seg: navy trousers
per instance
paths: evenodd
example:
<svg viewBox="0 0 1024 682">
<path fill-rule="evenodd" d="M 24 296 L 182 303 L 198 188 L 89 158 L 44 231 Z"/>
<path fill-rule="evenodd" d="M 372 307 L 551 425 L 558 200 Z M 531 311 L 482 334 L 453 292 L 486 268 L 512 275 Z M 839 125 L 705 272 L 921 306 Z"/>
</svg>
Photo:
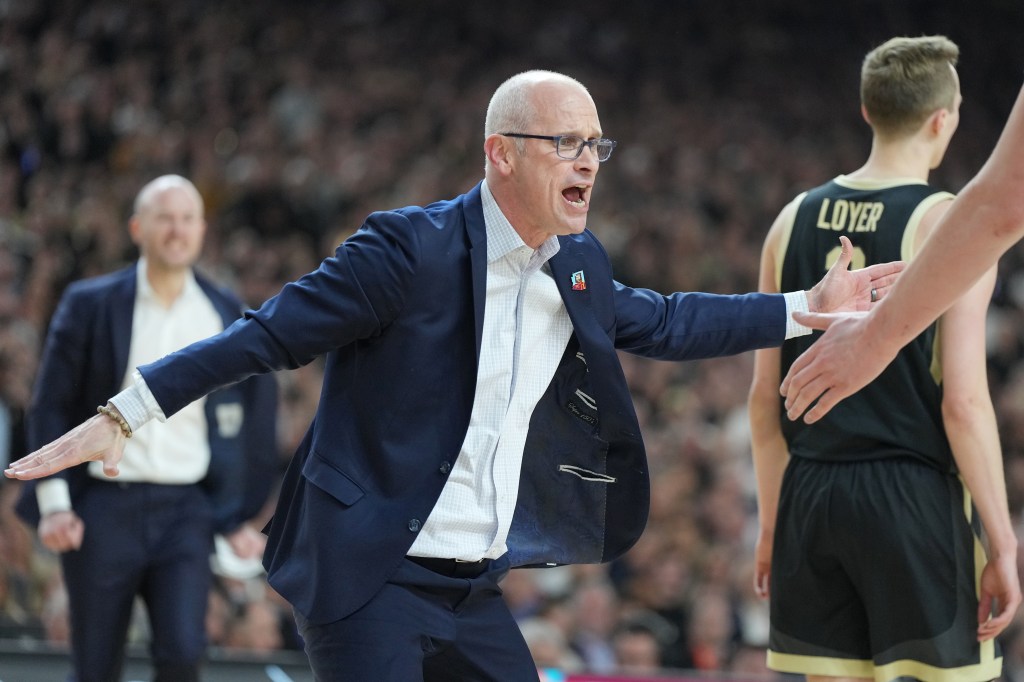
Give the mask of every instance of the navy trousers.
<svg viewBox="0 0 1024 682">
<path fill-rule="evenodd" d="M 63 573 L 69 599 L 72 654 L 76 682 L 111 682 L 121 679 L 126 638 L 136 594 L 144 600 L 152 634 L 151 652 L 157 681 L 190 682 L 198 679 L 199 666 L 205 654 L 205 617 L 211 581 L 209 558 L 212 542 L 212 515 L 209 500 L 198 485 L 164 485 L 97 481 L 91 484 L 76 505 L 76 511 L 86 524 L 81 549 L 62 554 Z"/>
<path fill-rule="evenodd" d="M 341 620 L 321 625 L 311 624 L 297 611 L 295 617 L 317 682 L 538 682 L 539 676 L 528 648 L 502 597 L 498 583 L 509 571 L 508 559 L 504 557 L 487 563 L 480 576 L 467 578 L 444 575 L 406 559 L 395 574 L 370 602 L 353 614 Z"/>
</svg>

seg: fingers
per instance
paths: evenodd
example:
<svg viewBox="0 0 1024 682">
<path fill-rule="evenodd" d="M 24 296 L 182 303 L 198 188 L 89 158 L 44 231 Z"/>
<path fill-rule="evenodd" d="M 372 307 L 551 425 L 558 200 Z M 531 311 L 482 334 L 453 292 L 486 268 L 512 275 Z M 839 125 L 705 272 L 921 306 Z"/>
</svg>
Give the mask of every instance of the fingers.
<svg viewBox="0 0 1024 682">
<path fill-rule="evenodd" d="M 999 635 L 1011 622 L 1013 618 L 1015 609 L 1003 608 L 1000 613 L 995 616 L 989 616 L 987 620 L 981 620 L 982 614 L 981 608 L 979 605 L 979 616 L 978 641 L 985 641 L 993 638 Z M 989 605 L 991 605 L 991 599 L 989 599 Z"/>
<path fill-rule="evenodd" d="M 60 553 L 80 549 L 84 534 L 84 524 L 78 516 L 70 511 L 55 512 L 41 520 L 39 528 L 39 535 L 41 543 L 51 551 Z"/>
<path fill-rule="evenodd" d="M 754 577 L 754 590 L 758 597 L 765 599 L 770 596 L 770 573 L 761 569 L 756 569 Z"/>
<path fill-rule="evenodd" d="M 794 311 L 791 317 L 798 323 L 813 329 L 822 330 L 827 329 L 840 318 L 831 313 L 822 313 Z"/>
<path fill-rule="evenodd" d="M 59 466 L 59 458 L 55 459 L 51 455 L 52 449 L 47 446 L 23 458 L 11 463 L 3 474 L 9 478 L 16 478 L 22 480 L 26 480 L 43 477 L 57 472 L 65 467 Z"/>
<path fill-rule="evenodd" d="M 805 412 L 802 420 L 808 425 L 816 422 L 825 416 L 837 404 L 850 395 L 850 393 L 846 391 L 831 387 L 823 392 L 818 398 L 814 406 Z M 799 418 L 799 414 L 795 414 L 791 419 L 795 419 Z"/>
<path fill-rule="evenodd" d="M 788 420 L 797 421 L 803 414 L 803 421 L 807 424 L 811 424 L 819 420 L 833 408 L 845 395 L 838 391 L 819 375 L 806 383 L 798 392 L 787 397 L 785 402 Z"/>
<path fill-rule="evenodd" d="M 842 235 L 839 237 L 841 244 L 841 252 L 838 260 L 837 261 L 837 267 L 842 270 L 848 269 L 852 260 L 853 250 L 852 243 L 848 237 Z"/>
<path fill-rule="evenodd" d="M 4 473 L 7 477 L 25 480 L 43 477 L 89 460 L 102 459 L 104 470 L 109 476 L 117 476 L 117 464 L 123 453 L 125 437 L 118 426 L 111 420 L 101 415 L 96 415 L 63 436 L 25 457 L 10 464 Z"/>
<path fill-rule="evenodd" d="M 835 380 L 820 372 L 814 361 L 817 357 L 816 346 L 812 346 L 795 361 L 780 386 L 780 393 L 785 399 L 784 403 L 788 418 L 795 421 L 803 415 L 804 423 L 811 424 L 819 420 L 844 398 L 849 395 L 849 391 L 837 386 Z"/>
<path fill-rule="evenodd" d="M 84 523 L 79 517 L 75 516 L 68 531 L 68 538 L 70 545 L 70 549 L 76 550 L 80 549 L 84 535 Z"/>
<path fill-rule="evenodd" d="M 114 456 L 108 456 L 103 458 L 103 471 L 106 476 L 111 477 L 117 477 L 119 474 L 119 469 L 117 465 L 117 460 L 112 457 Z"/>
<path fill-rule="evenodd" d="M 899 273 L 887 274 L 872 278 L 870 288 L 877 294 L 872 302 L 876 302 L 882 299 L 888 294 L 899 278 Z"/>
<path fill-rule="evenodd" d="M 820 349 L 817 345 L 812 345 L 809 349 L 795 359 L 780 386 L 780 392 L 783 397 L 795 396 L 803 387 L 804 383 L 809 377 L 803 373 L 813 363 Z M 794 313 L 794 319 L 806 325 L 800 318 L 806 318 L 811 321 L 807 314 L 799 313 Z"/>
<path fill-rule="evenodd" d="M 905 261 L 892 261 L 890 262 L 880 263 L 869 265 L 860 271 L 870 276 L 871 280 L 872 286 L 878 286 L 879 281 L 887 286 L 893 284 L 906 267 Z"/>
</svg>

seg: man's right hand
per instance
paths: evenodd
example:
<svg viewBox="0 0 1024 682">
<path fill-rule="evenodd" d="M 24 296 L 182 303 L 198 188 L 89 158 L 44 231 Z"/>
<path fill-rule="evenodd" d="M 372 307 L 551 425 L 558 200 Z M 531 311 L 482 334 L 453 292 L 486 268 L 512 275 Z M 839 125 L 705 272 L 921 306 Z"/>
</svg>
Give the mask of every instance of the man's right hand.
<svg viewBox="0 0 1024 682">
<path fill-rule="evenodd" d="M 5 476 L 22 480 L 37 479 L 88 461 L 103 461 L 103 472 L 109 477 L 116 477 L 118 473 L 118 464 L 123 454 L 126 437 L 116 422 L 105 415 L 97 414 L 56 440 L 34 452 L 10 464 L 4 472 Z"/>
<path fill-rule="evenodd" d="M 50 512 L 39 521 L 38 533 L 42 544 L 52 551 L 59 553 L 80 549 L 84 533 L 84 523 L 73 510 Z"/>
</svg>

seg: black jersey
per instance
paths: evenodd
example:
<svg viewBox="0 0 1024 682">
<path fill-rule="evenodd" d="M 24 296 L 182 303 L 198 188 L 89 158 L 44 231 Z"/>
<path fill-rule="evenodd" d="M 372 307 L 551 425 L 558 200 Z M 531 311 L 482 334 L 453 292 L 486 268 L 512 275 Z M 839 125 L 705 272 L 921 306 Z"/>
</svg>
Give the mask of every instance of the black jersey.
<svg viewBox="0 0 1024 682">
<path fill-rule="evenodd" d="M 942 393 L 940 365 L 938 361 L 936 324 L 932 325 L 900 351 L 893 363 L 872 383 L 835 406 L 825 417 L 811 426 L 782 416 L 783 431 L 791 454 L 815 460 L 852 461 L 893 457 L 915 457 L 945 472 L 956 469 L 942 421 L 941 408 Z M 807 290 L 817 283 L 840 253 L 839 235 L 846 234 L 854 246 L 853 268 L 890 261 L 910 259 L 917 228 L 927 209 L 952 196 L 919 181 L 863 182 L 841 176 L 798 197 L 794 220 L 782 235 L 776 267 L 781 291 Z M 821 333 L 786 340 L 782 348 L 782 375 Z M 856 355 L 847 359 L 852 366 L 858 362 Z"/>
</svg>

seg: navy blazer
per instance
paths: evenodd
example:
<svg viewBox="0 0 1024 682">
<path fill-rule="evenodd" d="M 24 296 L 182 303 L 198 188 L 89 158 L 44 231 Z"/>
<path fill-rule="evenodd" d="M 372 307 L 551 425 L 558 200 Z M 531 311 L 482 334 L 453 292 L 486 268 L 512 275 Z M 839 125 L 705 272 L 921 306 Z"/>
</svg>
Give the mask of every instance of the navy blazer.
<svg viewBox="0 0 1024 682">
<path fill-rule="evenodd" d="M 28 447 L 32 451 L 49 443 L 96 413 L 96 408 L 118 392 L 128 371 L 128 358 L 137 283 L 137 265 L 119 271 L 73 283 L 66 290 L 50 324 L 42 360 L 26 418 Z M 208 398 L 205 409 L 211 453 L 210 467 L 202 483 L 213 503 L 215 527 L 218 532 L 229 532 L 257 514 L 266 500 L 276 475 L 276 427 L 277 387 L 273 375 L 265 375 L 215 393 Z M 221 317 L 225 328 L 242 316 L 242 305 L 235 297 L 196 273 L 196 280 Z M 34 526 L 40 520 L 33 481 L 23 487 L 17 506 L 18 515 Z M 84 489 L 95 480 L 82 465 L 58 474 L 68 479 L 73 507 Z M 220 423 L 226 413 L 237 418 L 238 409 L 220 410 L 221 406 L 237 405 L 241 407 L 242 422 Z"/>
<path fill-rule="evenodd" d="M 317 413 L 285 476 L 264 559 L 270 583 L 313 623 L 331 622 L 356 610 L 374 595 L 399 565 L 437 501 L 466 436 L 474 395 L 485 302 L 486 238 L 479 185 L 467 194 L 435 204 L 374 214 L 314 272 L 303 277 L 222 333 L 140 369 L 163 410 L 170 414 L 197 397 L 255 373 L 298 367 L 326 353 L 324 384 Z M 723 296 L 695 293 L 663 295 L 614 282 L 607 254 L 592 233 L 560 237 L 561 250 L 549 263 L 574 331 L 551 383 L 534 410 L 526 443 L 516 510 L 507 543 L 514 566 L 608 561 L 622 554 L 638 539 L 646 523 L 649 503 L 648 468 L 632 401 L 616 353 L 616 348 L 652 358 L 682 360 L 727 355 L 783 343 L 786 309 L 782 295 Z M 572 289 L 573 272 L 584 272 L 586 289 Z M 592 397 L 595 409 L 578 400 L 577 389 Z"/>
</svg>

